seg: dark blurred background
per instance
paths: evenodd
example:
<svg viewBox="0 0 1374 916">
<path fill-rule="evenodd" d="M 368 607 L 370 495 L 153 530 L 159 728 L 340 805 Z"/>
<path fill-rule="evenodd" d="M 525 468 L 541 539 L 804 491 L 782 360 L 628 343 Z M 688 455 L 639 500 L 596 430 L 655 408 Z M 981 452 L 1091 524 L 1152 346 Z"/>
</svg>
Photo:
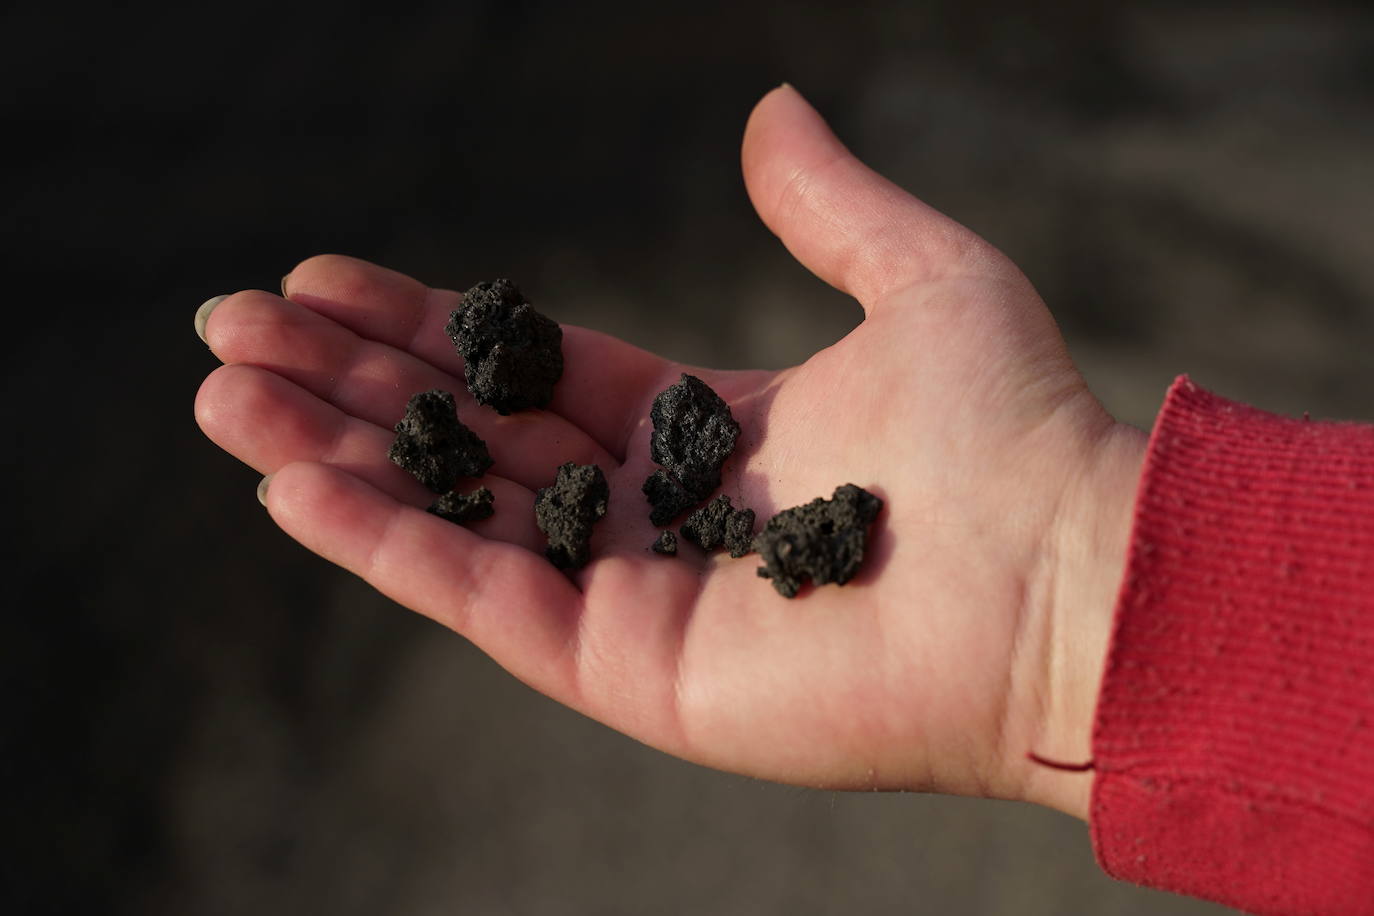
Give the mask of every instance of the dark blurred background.
<svg viewBox="0 0 1374 916">
<path fill-rule="evenodd" d="M 786 366 L 844 334 L 860 311 L 796 266 L 752 214 L 738 174 L 738 141 L 752 102 L 783 79 L 805 92 L 863 159 L 1008 251 L 1046 296 L 1093 388 L 1118 416 L 1148 427 L 1171 377 L 1185 371 L 1220 393 L 1279 411 L 1374 420 L 1374 15 L 1355 4 L 1064 3 L 1042 12 L 1023 2 L 583 4 L 472 0 L 368 12 L 348 4 L 106 5 L 19 4 L 0 14 L 0 69 L 11 166 L 4 175 L 9 341 L 4 405 L 13 500 L 10 623 L 0 644 L 7 832 L 0 868 L 0 909 L 7 913 L 786 914 L 836 913 L 1203 914 L 1218 908 L 1114 883 L 1098 872 L 1082 825 L 1030 806 L 906 795 L 843 795 L 768 785 L 679 763 L 575 715 L 516 683 L 462 639 L 407 613 L 285 539 L 253 497 L 259 476 L 211 446 L 191 420 L 194 390 L 216 362 L 191 329 L 202 300 L 250 286 L 271 289 L 300 258 L 328 250 L 369 258 L 449 288 L 508 274 L 553 317 L 610 331 L 677 358 L 717 366 Z"/>
</svg>

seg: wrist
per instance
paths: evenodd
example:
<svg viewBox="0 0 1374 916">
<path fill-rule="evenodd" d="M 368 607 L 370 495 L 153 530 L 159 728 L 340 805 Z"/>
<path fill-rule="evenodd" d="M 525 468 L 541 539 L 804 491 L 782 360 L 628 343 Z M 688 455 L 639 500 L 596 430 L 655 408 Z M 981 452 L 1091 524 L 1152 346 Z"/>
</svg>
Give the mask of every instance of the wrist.
<svg viewBox="0 0 1374 916">
<path fill-rule="evenodd" d="M 1135 499 L 1148 440 L 1146 433 L 1122 423 L 1112 423 L 1091 448 L 1084 472 L 1070 481 L 1045 545 L 1052 553 L 1052 596 L 1042 604 L 1044 644 L 1034 663 L 1038 665 L 1038 725 L 1031 730 L 1035 745 L 1022 749 L 1008 748 L 1009 766 L 1021 768 L 1022 798 L 1087 820 L 1094 775 L 1090 768 L 1061 769 L 1031 760 L 1026 755 L 1031 752 L 1046 759 L 1080 766 L 1091 763 L 1093 722 L 1130 540 Z"/>
</svg>

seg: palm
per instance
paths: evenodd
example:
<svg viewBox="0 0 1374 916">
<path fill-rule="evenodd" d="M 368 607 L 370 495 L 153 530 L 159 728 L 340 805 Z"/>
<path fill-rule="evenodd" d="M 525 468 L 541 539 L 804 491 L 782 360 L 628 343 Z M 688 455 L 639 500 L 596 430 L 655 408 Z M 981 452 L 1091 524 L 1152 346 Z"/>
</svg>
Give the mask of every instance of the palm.
<svg viewBox="0 0 1374 916">
<path fill-rule="evenodd" d="M 918 266 L 901 282 L 827 270 L 814 239 L 779 231 L 813 268 L 850 288 L 869 308 L 869 317 L 843 341 L 783 373 L 695 371 L 726 398 L 744 429 L 721 490 L 762 518 L 852 481 L 885 497 L 864 573 L 844 588 L 820 587 L 787 602 L 755 575 L 756 558 L 735 560 L 686 548 L 671 561 L 647 550 L 655 536 L 639 486 L 654 467 L 648 456 L 648 405 L 682 368 L 592 331 L 565 328 L 565 374 L 549 410 L 501 418 L 467 398 L 459 360 L 441 330 L 458 297 L 358 261 L 314 258 L 290 275 L 290 301 L 259 292 L 237 295 L 215 310 L 206 336 L 227 365 L 208 378 L 197 403 L 199 421 L 215 441 L 263 473 L 274 473 L 269 502 L 276 521 L 302 543 L 365 578 L 394 599 L 462 632 L 530 685 L 649 744 L 713 766 L 801 784 L 932 788 L 999 795 L 996 745 L 1014 729 L 1012 673 L 1045 566 L 1040 539 L 1049 529 L 1062 485 L 1081 456 L 1079 430 L 1100 412 L 1066 359 L 1052 323 L 1024 281 L 994 256 L 967 257 L 957 271 Z M 460 396 L 460 417 L 486 439 L 497 462 L 485 483 L 496 492 L 497 516 L 467 531 L 419 511 L 430 496 L 384 456 L 407 396 L 436 386 Z M 611 485 L 611 510 L 596 531 L 593 563 L 570 579 L 543 560 L 532 495 L 568 460 L 601 465 Z M 1050 485 L 1008 493 L 1028 453 L 1046 463 Z M 772 181 L 766 172 L 748 177 L 757 203 Z M 785 134 L 795 113 L 772 116 Z"/>
</svg>

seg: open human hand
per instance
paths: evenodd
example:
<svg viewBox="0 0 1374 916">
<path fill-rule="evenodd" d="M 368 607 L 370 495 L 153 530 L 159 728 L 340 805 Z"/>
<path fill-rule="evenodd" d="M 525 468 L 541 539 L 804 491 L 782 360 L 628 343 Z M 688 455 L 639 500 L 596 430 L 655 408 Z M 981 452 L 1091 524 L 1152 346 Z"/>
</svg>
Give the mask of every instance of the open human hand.
<svg viewBox="0 0 1374 916">
<path fill-rule="evenodd" d="M 746 131 L 742 160 L 748 192 L 763 220 L 805 266 L 864 305 L 866 319 L 841 341 L 784 371 L 717 371 L 680 366 L 592 330 L 564 326 L 565 371 L 548 409 L 502 417 L 472 400 L 443 327 L 460 296 L 361 261 L 332 255 L 308 259 L 289 274 L 281 296 L 259 291 L 237 292 L 200 315 L 202 334 L 222 362 L 197 394 L 196 417 L 211 440 L 272 479 L 265 498 L 275 522 L 306 547 L 362 577 L 388 596 L 462 634 L 535 689 L 654 747 L 710 766 L 789 783 L 837 788 L 915 789 L 1032 800 L 1085 817 L 1089 777 L 1034 766 L 1025 753 L 1084 759 L 1144 442 L 1141 434 L 1110 419 L 1074 369 L 1051 317 L 1026 279 L 991 246 L 870 171 L 849 154 L 795 89 L 780 87 L 758 103 Z M 852 482 L 884 498 L 863 572 L 845 587 L 808 588 L 789 601 L 756 576 L 757 558 L 734 560 L 685 546 L 673 560 L 648 551 L 656 536 L 640 486 L 655 467 L 649 456 L 649 406 L 684 369 L 704 379 L 729 403 L 743 431 L 720 490 L 761 519 Z M 386 458 L 392 430 L 411 394 L 434 387 L 454 393 L 462 420 L 487 442 L 496 464 L 481 482 L 495 493 L 495 517 L 463 529 L 423 511 L 433 496 Z M 564 461 L 598 464 L 611 485 L 609 512 L 595 530 L 592 563 L 568 577 L 545 560 L 533 512 L 534 494 Z"/>
</svg>

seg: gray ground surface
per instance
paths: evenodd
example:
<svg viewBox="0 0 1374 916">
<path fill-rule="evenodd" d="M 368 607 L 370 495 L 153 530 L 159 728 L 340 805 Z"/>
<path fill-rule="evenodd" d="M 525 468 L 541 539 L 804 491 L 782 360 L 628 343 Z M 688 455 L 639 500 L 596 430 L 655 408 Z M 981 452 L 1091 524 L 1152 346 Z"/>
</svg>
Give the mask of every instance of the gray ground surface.
<svg viewBox="0 0 1374 916">
<path fill-rule="evenodd" d="M 276 283 L 298 258 L 327 249 L 374 259 L 446 287 L 509 274 L 553 317 L 606 330 L 677 358 L 717 366 L 787 366 L 846 333 L 859 310 L 796 267 L 751 214 L 738 177 L 738 137 L 753 99 L 784 78 L 808 92 L 861 157 L 1006 249 L 1042 290 L 1094 389 L 1117 415 L 1147 427 L 1172 376 L 1185 371 L 1220 393 L 1283 412 L 1374 419 L 1374 120 L 1374 16 L 1338 7 L 1069 4 L 1061 15 L 1036 19 L 1013 4 L 707 4 L 681 16 L 649 8 L 489 2 L 439 5 L 378 21 L 278 7 L 66 22 L 54 11 L 4 13 L 9 118 L 26 164 L 9 193 L 9 249 L 19 251 L 5 420 L 17 442 L 7 458 L 25 542 L 1 661 L 8 681 L 5 758 L 15 788 L 0 893 L 6 912 L 525 914 L 738 913 L 1202 914 L 1219 908 L 1114 883 L 1098 872 L 1082 825 L 1030 806 L 904 795 L 844 795 L 766 785 L 677 763 L 526 690 L 463 640 L 411 616 L 286 540 L 252 498 L 258 476 L 215 450 L 191 423 L 191 396 L 214 361 L 190 332 L 195 306 L 213 294 Z M 90 423 L 89 446 L 65 430 L 68 413 Z"/>
</svg>

